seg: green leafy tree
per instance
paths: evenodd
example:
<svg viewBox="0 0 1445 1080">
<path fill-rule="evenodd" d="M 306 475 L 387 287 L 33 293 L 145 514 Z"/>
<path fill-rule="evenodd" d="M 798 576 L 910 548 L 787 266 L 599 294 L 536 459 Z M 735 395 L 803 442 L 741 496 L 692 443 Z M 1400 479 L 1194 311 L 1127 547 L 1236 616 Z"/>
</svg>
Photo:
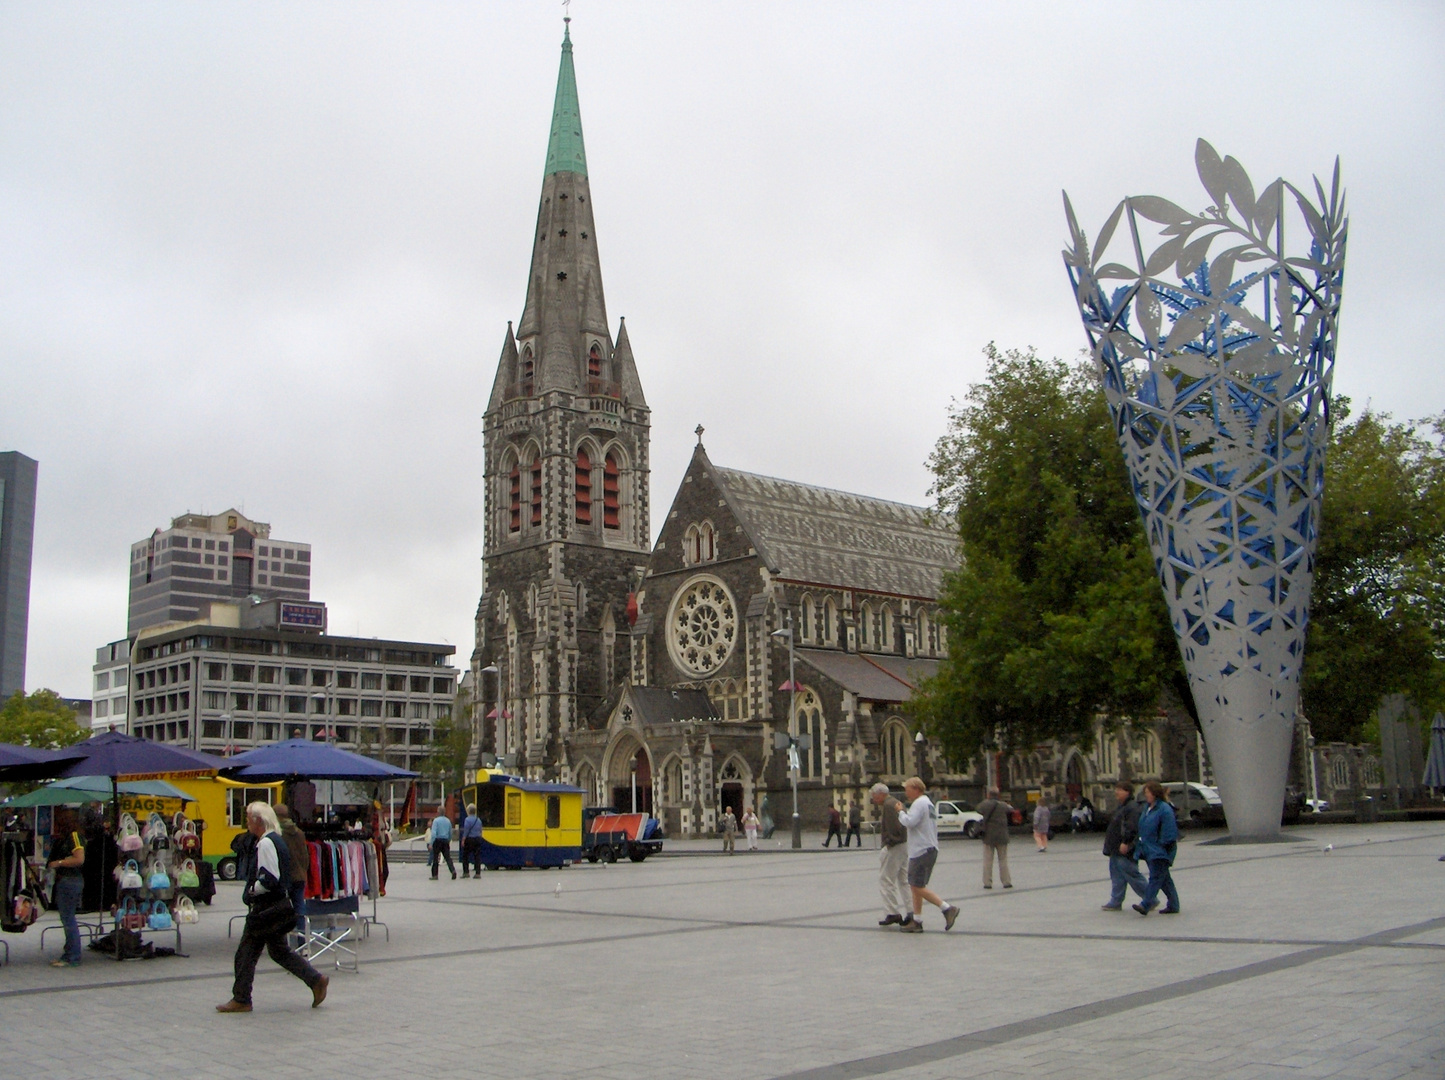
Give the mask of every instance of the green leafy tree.
<svg viewBox="0 0 1445 1080">
<path fill-rule="evenodd" d="M 964 760 L 999 734 L 1005 746 L 1027 745 L 1052 737 L 1089 745 L 1097 714 L 1125 722 L 1154 714 L 1166 689 L 1185 687 L 1179 656 L 1107 410 L 1092 370 L 989 344 L 987 378 L 950 409 L 949 427 L 930 459 L 937 505 L 958 524 L 962 566 L 946 579 L 942 602 L 950 650 L 936 677 L 922 685 L 914 703 L 953 760 Z"/>
<path fill-rule="evenodd" d="M 460 787 L 464 780 L 464 774 L 471 747 L 472 729 L 470 714 L 470 698 L 464 693 L 459 693 L 454 700 L 450 716 L 439 721 L 434 727 L 428 756 L 421 770 L 426 779 L 444 782 L 449 792 Z"/>
<path fill-rule="evenodd" d="M 71 745 L 87 737 L 89 733 L 78 725 L 75 711 L 65 704 L 55 692 L 42 688 L 27 695 L 18 691 L 0 709 L 0 742 L 47 749 L 56 749 Z"/>
<path fill-rule="evenodd" d="M 1445 706 L 1445 416 L 1429 422 L 1429 437 L 1415 425 L 1394 423 L 1389 415 L 1367 411 L 1351 421 L 1348 399 L 1338 398 L 1326 463 L 1325 493 L 1302 686 L 1303 708 L 1318 739 L 1356 742 L 1367 737 L 1371 719 L 1383 694 L 1409 694 L 1427 718 Z"/>
</svg>

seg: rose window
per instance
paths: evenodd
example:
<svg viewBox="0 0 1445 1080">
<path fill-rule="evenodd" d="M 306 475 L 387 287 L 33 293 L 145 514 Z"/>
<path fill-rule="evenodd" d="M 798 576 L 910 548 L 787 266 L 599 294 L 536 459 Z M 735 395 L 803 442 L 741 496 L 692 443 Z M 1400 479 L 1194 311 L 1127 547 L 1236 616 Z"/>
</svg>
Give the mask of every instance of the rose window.
<svg viewBox="0 0 1445 1080">
<path fill-rule="evenodd" d="M 736 641 L 737 625 L 735 605 L 726 587 L 715 578 L 696 579 L 683 589 L 674 600 L 669 620 L 668 644 L 670 653 L 681 668 L 696 674 L 706 674 L 716 671 L 728 658 Z"/>
</svg>

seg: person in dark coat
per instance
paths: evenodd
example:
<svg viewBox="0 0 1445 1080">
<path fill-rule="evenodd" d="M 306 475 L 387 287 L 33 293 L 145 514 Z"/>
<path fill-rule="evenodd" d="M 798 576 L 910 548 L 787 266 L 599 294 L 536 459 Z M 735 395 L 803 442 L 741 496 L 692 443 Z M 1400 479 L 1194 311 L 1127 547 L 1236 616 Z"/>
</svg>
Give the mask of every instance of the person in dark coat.
<svg viewBox="0 0 1445 1080">
<path fill-rule="evenodd" d="M 978 805 L 977 812 L 982 816 L 983 862 L 983 888 L 992 889 L 992 867 L 995 856 L 998 861 L 999 875 L 1004 889 L 1013 888 L 1008 865 L 1009 817 L 1013 810 L 1009 803 L 1002 800 L 1000 791 L 996 787 L 988 792 L 989 797 Z"/>
<path fill-rule="evenodd" d="M 859 848 L 862 848 L 861 831 L 861 808 L 859 802 L 855 801 L 850 806 L 848 818 L 848 828 L 844 840 L 844 847 L 850 846 L 852 840 L 857 839 Z"/>
<path fill-rule="evenodd" d="M 290 815 L 289 808 L 283 804 L 278 804 L 273 808 L 281 827 L 280 833 L 287 846 L 290 859 L 291 877 L 289 895 L 297 916 L 297 932 L 304 932 L 304 897 L 310 861 L 309 850 L 304 836 Z"/>
<path fill-rule="evenodd" d="M 330 978 L 317 972 L 309 962 L 290 948 L 287 937 L 294 927 L 295 913 L 289 898 L 290 855 L 274 811 L 268 803 L 254 802 L 247 806 L 247 829 L 256 840 L 255 854 L 243 896 L 249 908 L 234 964 L 235 977 L 231 999 L 215 1008 L 221 1013 L 246 1013 L 252 1010 L 252 991 L 256 965 L 262 952 L 267 952 L 277 964 L 304 982 L 313 992 L 313 1009 L 325 1001 Z"/>
<path fill-rule="evenodd" d="M 1132 888 L 1141 899 L 1146 891 L 1146 880 L 1138 869 L 1135 845 L 1140 804 L 1134 800 L 1132 785 L 1122 779 L 1114 786 L 1118 805 L 1110 819 L 1103 845 L 1103 854 L 1109 858 L 1111 893 L 1108 901 L 1101 908 L 1107 911 L 1121 911 L 1127 888 Z"/>
<path fill-rule="evenodd" d="M 841 849 L 843 843 L 842 824 L 842 818 L 837 806 L 829 806 L 828 811 L 828 831 L 823 846 L 828 847 L 832 839 L 837 838 Z"/>
<path fill-rule="evenodd" d="M 1158 892 L 1163 891 L 1167 904 L 1160 914 L 1177 914 L 1180 910 L 1180 903 L 1170 870 L 1177 849 L 1178 827 L 1173 807 L 1166 801 L 1163 787 L 1158 781 L 1150 780 L 1144 786 L 1145 799 L 1148 805 L 1139 816 L 1136 850 L 1149 866 L 1149 879 L 1141 902 L 1132 906 L 1142 915 L 1147 915 L 1155 905 Z"/>
</svg>

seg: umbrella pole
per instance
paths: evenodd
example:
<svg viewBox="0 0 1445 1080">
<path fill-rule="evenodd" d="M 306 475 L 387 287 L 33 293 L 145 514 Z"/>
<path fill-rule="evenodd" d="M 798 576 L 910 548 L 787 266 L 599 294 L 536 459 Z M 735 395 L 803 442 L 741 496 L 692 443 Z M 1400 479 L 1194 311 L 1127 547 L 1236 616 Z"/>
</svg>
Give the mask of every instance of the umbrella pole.
<svg viewBox="0 0 1445 1080">
<path fill-rule="evenodd" d="M 112 819 L 113 835 L 118 836 L 120 813 L 118 786 L 118 779 L 112 775 Z"/>
</svg>

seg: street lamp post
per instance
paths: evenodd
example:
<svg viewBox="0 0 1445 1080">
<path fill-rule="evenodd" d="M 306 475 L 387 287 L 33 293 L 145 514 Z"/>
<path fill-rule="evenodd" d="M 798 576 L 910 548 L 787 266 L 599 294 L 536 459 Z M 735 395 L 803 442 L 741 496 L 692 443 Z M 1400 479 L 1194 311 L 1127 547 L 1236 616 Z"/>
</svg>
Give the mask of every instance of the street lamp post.
<svg viewBox="0 0 1445 1080">
<path fill-rule="evenodd" d="M 635 755 L 630 762 L 631 784 L 631 811 L 634 815 L 637 811 L 637 759 Z"/>
<path fill-rule="evenodd" d="M 789 661 L 789 674 L 788 685 L 790 696 L 788 735 L 789 762 L 792 794 L 792 849 L 802 848 L 800 816 L 798 809 L 798 784 L 800 765 L 798 752 L 799 736 L 797 724 L 794 637 L 789 616 L 787 626 L 772 632 L 770 636 L 787 641 Z"/>
</svg>

